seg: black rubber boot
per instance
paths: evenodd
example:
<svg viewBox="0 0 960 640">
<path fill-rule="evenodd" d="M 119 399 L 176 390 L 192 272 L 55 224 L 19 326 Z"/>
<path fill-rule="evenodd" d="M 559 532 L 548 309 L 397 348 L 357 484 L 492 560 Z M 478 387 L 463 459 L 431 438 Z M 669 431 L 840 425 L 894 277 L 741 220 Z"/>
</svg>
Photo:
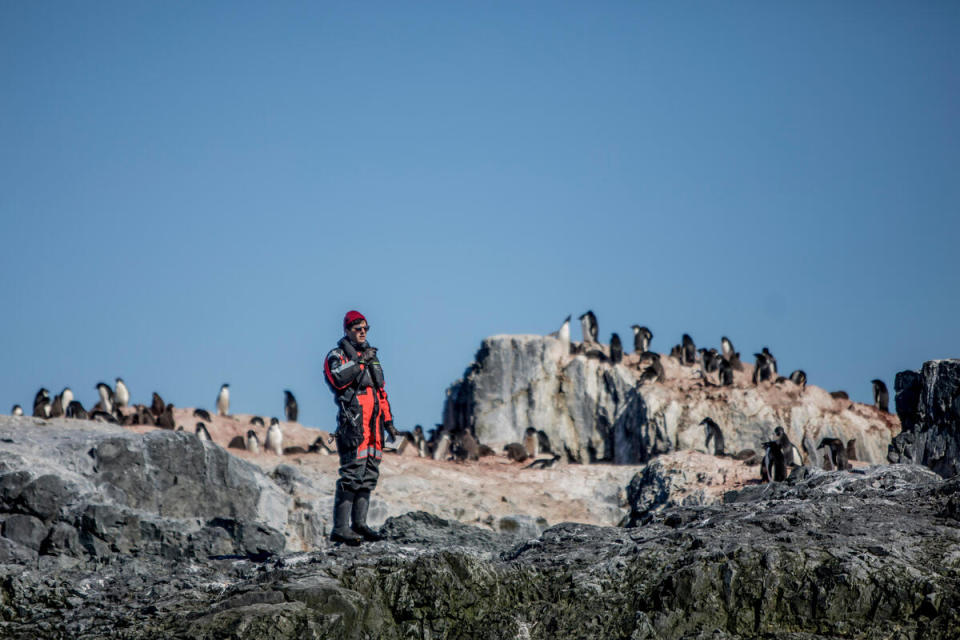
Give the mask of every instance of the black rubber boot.
<svg viewBox="0 0 960 640">
<path fill-rule="evenodd" d="M 372 542 L 383 540 L 384 538 L 379 532 L 372 529 L 367 525 L 366 520 L 370 497 L 370 490 L 360 490 L 355 493 L 352 509 L 352 530 L 363 537 L 366 540 Z"/>
<path fill-rule="evenodd" d="M 333 514 L 334 525 L 330 535 L 331 542 L 339 542 L 354 546 L 358 545 L 363 541 L 363 537 L 354 532 L 349 526 L 351 513 L 354 509 L 355 493 L 342 489 L 340 482 L 337 481 Z"/>
</svg>

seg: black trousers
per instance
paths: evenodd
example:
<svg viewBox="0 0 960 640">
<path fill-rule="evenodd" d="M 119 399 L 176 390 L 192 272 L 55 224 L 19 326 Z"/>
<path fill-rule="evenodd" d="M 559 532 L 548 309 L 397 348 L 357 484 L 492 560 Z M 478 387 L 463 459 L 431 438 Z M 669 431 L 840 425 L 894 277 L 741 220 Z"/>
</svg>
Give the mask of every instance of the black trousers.
<svg viewBox="0 0 960 640">
<path fill-rule="evenodd" d="M 380 460 L 373 455 L 357 459 L 358 447 L 343 447 L 340 437 L 337 441 L 340 465 L 339 470 L 340 477 L 338 481 L 342 489 L 353 492 L 364 490 L 371 491 L 376 487 L 379 477 L 379 468 Z"/>
</svg>

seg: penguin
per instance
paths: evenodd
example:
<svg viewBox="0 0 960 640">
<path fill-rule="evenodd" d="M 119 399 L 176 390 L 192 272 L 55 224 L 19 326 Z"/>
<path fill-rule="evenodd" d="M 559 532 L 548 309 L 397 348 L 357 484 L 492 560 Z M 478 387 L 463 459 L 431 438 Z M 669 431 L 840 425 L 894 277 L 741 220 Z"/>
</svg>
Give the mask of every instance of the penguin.
<svg viewBox="0 0 960 640">
<path fill-rule="evenodd" d="M 96 386 L 100 399 L 100 404 L 102 411 L 109 413 L 113 413 L 114 401 L 114 392 L 106 383 L 100 382 Z"/>
<path fill-rule="evenodd" d="M 288 390 L 284 390 L 285 399 L 284 406 L 286 420 L 289 422 L 297 422 L 298 418 L 298 404 L 292 392 Z"/>
<path fill-rule="evenodd" d="M 193 412 L 193 416 L 201 419 L 207 422 L 212 422 L 212 418 L 208 411 L 204 409 L 200 408 L 196 408 Z"/>
<path fill-rule="evenodd" d="M 50 399 L 49 391 L 42 387 L 35 396 L 33 407 L 33 417 L 46 418 L 50 417 L 52 406 Z"/>
<path fill-rule="evenodd" d="M 721 351 L 724 359 L 725 359 L 729 362 L 733 356 L 735 352 L 734 346 L 731 341 L 724 335 L 721 339 Z"/>
<path fill-rule="evenodd" d="M 636 354 L 642 354 L 648 351 L 652 340 L 653 334 L 647 327 L 641 326 L 634 324 L 631 328 L 634 334 L 634 349 Z"/>
<path fill-rule="evenodd" d="M 72 400 L 67 408 L 66 417 L 83 420 L 89 420 L 89 415 L 78 400 Z"/>
<path fill-rule="evenodd" d="M 553 454 L 551 447 L 548 435 L 542 430 L 537 430 L 538 445 L 539 453 L 546 453 Z"/>
<path fill-rule="evenodd" d="M 63 417 L 65 414 L 64 406 L 62 402 L 62 396 L 63 395 L 59 394 L 54 397 L 51 407 L 50 417 L 52 418 Z"/>
<path fill-rule="evenodd" d="M 265 449 L 274 453 L 279 456 L 283 456 L 283 450 L 282 441 L 283 437 L 279 421 L 277 418 L 273 417 L 267 432 L 265 442 Z"/>
<path fill-rule="evenodd" d="M 434 448 L 432 456 L 434 460 L 446 460 L 449 456 L 450 452 L 451 438 L 449 433 L 445 430 L 440 433 Z"/>
<path fill-rule="evenodd" d="M 166 405 L 164 412 L 157 418 L 157 426 L 166 429 L 175 430 L 176 424 L 173 412 L 174 405 L 171 403 Z"/>
<path fill-rule="evenodd" d="M 711 449 L 711 440 L 713 440 L 713 456 L 721 456 L 725 455 L 725 446 L 723 434 L 718 424 L 711 417 L 706 417 L 699 423 L 705 427 L 705 447 L 709 452 Z"/>
<path fill-rule="evenodd" d="M 770 380 L 772 376 L 772 368 L 767 356 L 763 353 L 755 353 L 754 355 L 756 359 L 755 366 L 752 378 L 753 384 L 756 385 L 763 381 Z"/>
<path fill-rule="evenodd" d="M 765 448 L 765 453 L 761 466 L 761 482 L 783 481 L 786 477 L 786 470 L 783 454 L 777 441 L 769 441 L 762 443 Z"/>
<path fill-rule="evenodd" d="M 63 407 L 65 411 L 75 399 L 74 395 L 72 391 L 69 387 L 65 387 L 60 394 Z"/>
<path fill-rule="evenodd" d="M 683 348 L 678 343 L 672 347 L 669 356 L 677 360 L 679 364 L 683 364 L 684 360 L 683 352 Z"/>
<path fill-rule="evenodd" d="M 221 387 L 217 397 L 216 403 L 218 415 L 225 416 L 229 414 L 229 403 L 230 399 L 229 392 L 229 384 L 225 383 Z"/>
<path fill-rule="evenodd" d="M 11 415 L 16 416 L 23 416 L 23 411 L 22 407 L 18 404 L 16 404 L 12 406 Z"/>
<path fill-rule="evenodd" d="M 115 380 L 115 391 L 114 393 L 117 407 L 124 407 L 128 406 L 130 399 L 129 391 L 122 378 L 118 377 Z"/>
<path fill-rule="evenodd" d="M 317 453 L 321 455 L 329 455 L 334 453 L 327 443 L 325 436 L 322 435 L 317 437 L 308 449 L 308 453 Z"/>
<path fill-rule="evenodd" d="M 617 333 L 613 333 L 611 336 L 610 345 L 610 360 L 615 365 L 620 363 L 623 358 L 623 349 L 621 341 Z"/>
<path fill-rule="evenodd" d="M 703 348 L 698 350 L 701 356 L 701 361 L 703 365 L 703 372 L 710 373 L 717 371 L 719 368 L 719 363 L 721 359 L 716 349 L 712 348 L 708 349 Z"/>
<path fill-rule="evenodd" d="M 94 410 L 90 415 L 90 419 L 100 422 L 107 422 L 113 424 L 119 424 L 119 422 L 113 414 L 100 410 Z"/>
<path fill-rule="evenodd" d="M 247 431 L 246 449 L 250 452 L 256 454 L 260 452 L 259 440 L 255 431 L 251 429 Z"/>
<path fill-rule="evenodd" d="M 830 396 L 835 399 L 849 400 L 849 396 L 848 393 L 842 390 L 830 392 Z"/>
<path fill-rule="evenodd" d="M 523 442 L 523 447 L 529 457 L 536 457 L 539 453 L 539 440 L 537 436 L 537 430 L 532 427 L 528 427 L 525 432 Z"/>
<path fill-rule="evenodd" d="M 255 416 L 250 419 L 249 424 L 258 426 L 263 427 L 265 426 L 264 420 L 259 416 Z"/>
<path fill-rule="evenodd" d="M 184 425 L 179 425 L 176 429 L 175 431 L 180 432 L 186 431 L 185 430 L 183 426 Z"/>
<path fill-rule="evenodd" d="M 889 413 L 889 394 L 885 383 L 879 379 L 875 379 L 870 382 L 872 382 L 873 388 L 874 406 L 882 412 Z"/>
<path fill-rule="evenodd" d="M 696 362 L 696 353 L 697 353 L 695 344 L 692 338 L 689 334 L 683 334 L 682 339 L 682 364 L 691 365 Z"/>
<path fill-rule="evenodd" d="M 721 358 L 718 364 L 718 373 L 719 381 L 721 386 L 732 386 L 734 383 L 733 369 L 728 360 L 724 358 Z"/>
<path fill-rule="evenodd" d="M 195 429 L 195 435 L 202 440 L 213 441 L 204 423 L 202 422 L 197 422 Z"/>
<path fill-rule="evenodd" d="M 166 407 L 164 402 L 159 394 L 153 391 L 152 398 L 152 403 L 150 409 L 150 411 L 155 418 L 157 418 L 162 415 Z"/>
<path fill-rule="evenodd" d="M 804 370 L 795 370 L 790 374 L 789 379 L 797 385 L 801 387 L 801 393 L 805 391 L 805 387 L 807 379 Z"/>
<path fill-rule="evenodd" d="M 571 315 L 568 315 L 563 322 L 560 328 L 555 332 L 548 334 L 551 337 L 557 338 L 566 345 L 570 345 L 571 336 L 570 333 L 570 327 Z"/>
<path fill-rule="evenodd" d="M 830 461 L 835 468 L 839 470 L 847 470 L 851 468 L 847 459 L 846 448 L 841 439 L 835 438 L 823 438 L 820 443 L 818 449 L 825 447 L 829 447 L 830 457 Z"/>
<path fill-rule="evenodd" d="M 418 424 L 414 428 L 413 433 L 413 437 L 417 446 L 418 457 L 426 457 L 426 442 L 423 431 L 422 426 Z"/>
<path fill-rule="evenodd" d="M 453 448 L 455 458 L 459 461 L 475 461 L 479 459 L 479 444 L 475 437 L 467 430 L 463 430 L 458 436 L 454 447 Z"/>
<path fill-rule="evenodd" d="M 799 456 L 799 452 L 790 440 L 782 426 L 777 426 L 774 430 L 784 461 L 784 465 L 799 466 L 801 461 Z"/>
<path fill-rule="evenodd" d="M 655 358 L 647 368 L 643 372 L 640 377 L 640 383 L 644 384 L 649 381 L 652 382 L 662 382 L 664 378 L 664 369 L 659 358 Z"/>
<path fill-rule="evenodd" d="M 513 442 L 515 443 L 510 443 L 504 446 L 503 450 L 511 461 L 519 462 L 523 462 L 529 457 L 523 444 Z"/>
<path fill-rule="evenodd" d="M 550 458 L 546 458 L 535 460 L 531 463 L 523 468 L 525 469 L 544 469 L 552 467 L 561 457 L 559 454 L 555 454 Z"/>
<path fill-rule="evenodd" d="M 771 377 L 776 377 L 778 372 L 777 367 L 777 363 L 776 359 L 772 354 L 767 347 L 762 347 L 762 353 L 766 358 L 771 371 Z"/>
<path fill-rule="evenodd" d="M 152 410 L 143 405 L 138 405 L 137 410 L 137 424 L 148 426 L 155 426 L 157 422 L 157 417 L 153 414 Z"/>
<path fill-rule="evenodd" d="M 596 317 L 592 311 L 593 310 L 589 310 L 579 317 L 580 318 L 583 337 L 583 342 L 598 342 L 598 325 Z"/>
</svg>

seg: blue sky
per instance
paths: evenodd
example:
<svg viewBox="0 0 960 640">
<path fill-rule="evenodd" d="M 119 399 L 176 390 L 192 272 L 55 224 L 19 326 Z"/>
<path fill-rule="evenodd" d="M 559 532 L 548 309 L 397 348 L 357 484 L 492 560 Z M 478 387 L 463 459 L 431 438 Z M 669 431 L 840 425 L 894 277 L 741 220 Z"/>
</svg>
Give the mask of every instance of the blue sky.
<svg viewBox="0 0 960 640">
<path fill-rule="evenodd" d="M 653 329 L 653 349 L 666 352 L 688 331 L 700 346 L 717 346 L 726 334 L 745 356 L 768 345 L 785 371 L 803 367 L 811 383 L 870 402 L 870 379 L 880 376 L 892 389 L 895 373 L 934 358 L 960 357 L 960 272 L 956 257 L 960 226 L 960 7 L 956 2 L 465 3 L 9 2 L 0 5 L 0 411 L 18 402 L 28 409 L 40 385 L 58 393 L 67 384 L 88 407 L 97 381 L 124 377 L 136 401 L 147 402 L 154 389 L 176 405 L 212 407 L 221 382 L 231 382 L 234 412 L 282 415 L 282 389 L 295 391 L 305 423 L 330 427 L 336 409 L 322 380 L 322 358 L 340 336 L 343 312 L 354 307 L 367 314 L 386 369 L 388 388 L 400 426 L 439 422 L 445 388 L 462 374 L 485 335 L 553 332 L 565 316 L 595 310 L 603 340 L 637 322 Z"/>
</svg>

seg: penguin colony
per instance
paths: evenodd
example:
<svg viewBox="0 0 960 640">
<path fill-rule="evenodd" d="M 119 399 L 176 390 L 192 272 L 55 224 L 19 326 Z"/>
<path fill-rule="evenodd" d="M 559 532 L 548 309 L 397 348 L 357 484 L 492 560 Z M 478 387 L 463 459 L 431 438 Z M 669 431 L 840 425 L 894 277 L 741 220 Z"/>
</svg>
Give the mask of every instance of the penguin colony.
<svg viewBox="0 0 960 640">
<path fill-rule="evenodd" d="M 572 460 L 569 450 L 564 457 L 552 449 L 546 432 L 532 428 L 527 429 L 522 442 L 507 443 L 500 454 L 480 443 L 468 429 L 450 430 L 439 424 L 425 433 L 421 425 L 399 433 L 399 441 L 384 451 L 439 460 L 470 461 L 483 456 L 502 455 L 515 462 L 528 463 L 525 468 L 548 468 L 563 458 Z M 721 337 L 720 348 L 697 348 L 692 336 L 685 333 L 666 357 L 650 350 L 654 334 L 648 327 L 636 324 L 630 327 L 633 337 L 633 351 L 638 357 L 630 360 L 639 372 L 639 385 L 664 383 L 667 379 L 662 357 L 674 358 L 680 366 L 693 368 L 705 386 L 735 387 L 734 372 L 745 372 L 740 354 L 727 336 Z M 102 382 L 96 385 L 99 400 L 89 412 L 77 401 L 69 387 L 53 398 L 45 387 L 34 397 L 33 416 L 43 418 L 63 417 L 95 420 L 124 425 L 143 425 L 183 430 L 183 425 L 176 425 L 173 403 L 165 403 L 158 393 L 153 393 L 150 406 L 130 404 L 130 393 L 122 378 L 116 378 L 114 389 Z M 782 481 L 788 469 L 804 463 L 827 469 L 849 469 L 849 460 L 856 459 L 854 439 L 845 444 L 837 438 L 824 438 L 816 448 L 805 436 L 803 444 L 804 453 L 791 443 L 780 426 L 771 439 L 758 445 L 764 452 L 762 457 L 750 449 L 736 453 L 733 457 L 760 465 L 762 481 Z M 276 455 L 307 452 L 327 455 L 336 452 L 331 446 L 333 438 L 318 437 L 310 447 L 283 447 L 282 425 L 275 416 L 266 427 L 263 417 L 255 416 L 249 422 L 246 437 L 238 436 L 227 445 L 254 453 L 267 452 Z M 624 366 L 624 347 L 618 334 L 612 333 L 608 346 L 599 342 L 599 327 L 596 314 L 590 310 L 579 316 L 583 342 L 572 342 L 570 327 L 572 316 L 567 316 L 557 331 L 550 334 L 568 345 L 569 352 L 600 360 L 613 366 Z M 799 368 L 786 377 L 779 376 L 777 359 L 765 345 L 754 357 L 754 365 L 750 380 L 753 385 L 791 383 L 804 392 L 808 375 Z M 722 427 L 709 416 L 699 423 L 704 427 L 705 446 L 713 455 L 726 456 Z M 889 394 L 883 380 L 871 380 L 875 408 L 889 413 Z M 197 408 L 192 415 L 200 420 L 192 431 L 201 439 L 211 440 L 207 425 L 214 419 L 206 409 Z M 230 417 L 230 385 L 225 382 L 214 400 L 218 416 Z M 296 422 L 300 413 L 297 402 L 291 390 L 284 390 L 284 416 L 288 422 Z M 849 399 L 845 391 L 831 392 L 836 399 Z M 12 415 L 24 415 L 19 403 L 12 408 Z"/>
<path fill-rule="evenodd" d="M 114 388 L 104 382 L 98 382 L 94 387 L 98 395 L 98 401 L 88 412 L 78 400 L 68 386 L 62 392 L 51 398 L 50 393 L 46 388 L 42 388 L 35 394 L 32 417 L 40 418 L 68 418 L 106 422 L 122 426 L 151 426 L 170 430 L 187 431 L 182 424 L 178 425 L 174 413 L 175 405 L 164 401 L 158 392 L 152 392 L 150 405 L 131 404 L 131 393 L 122 378 L 116 378 Z M 282 424 L 275 416 L 262 435 L 264 445 L 260 444 L 261 436 L 257 435 L 256 427 L 264 428 L 264 420 L 258 416 L 251 418 L 246 438 L 237 437 L 227 447 L 244 449 L 256 453 L 267 451 L 276 455 L 284 455 L 292 452 L 283 448 Z M 213 416 L 204 408 L 196 408 L 192 415 L 199 420 L 190 431 L 202 440 L 212 440 L 207 424 L 213 423 Z M 291 390 L 284 390 L 284 414 L 289 422 L 296 422 L 298 415 L 297 402 Z M 229 384 L 223 384 L 216 398 L 217 415 L 229 417 Z M 315 442 L 309 451 L 326 454 L 332 452 L 328 445 Z M 25 415 L 21 405 L 15 404 L 10 413 L 15 416 Z"/>
</svg>

